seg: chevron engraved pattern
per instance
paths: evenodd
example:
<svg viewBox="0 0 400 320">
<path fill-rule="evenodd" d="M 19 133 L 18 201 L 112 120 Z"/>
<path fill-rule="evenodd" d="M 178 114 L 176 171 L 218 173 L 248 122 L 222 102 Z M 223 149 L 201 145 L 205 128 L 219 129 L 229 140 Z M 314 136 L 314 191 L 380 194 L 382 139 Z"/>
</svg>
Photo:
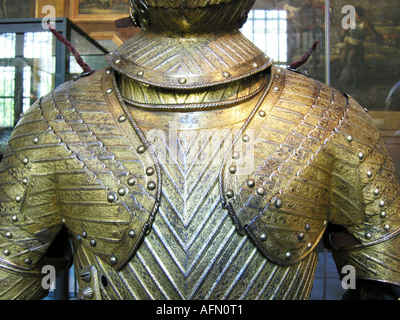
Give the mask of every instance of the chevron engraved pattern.
<svg viewBox="0 0 400 320">
<path fill-rule="evenodd" d="M 107 277 L 107 282 L 101 286 L 101 294 L 108 299 L 298 299 L 308 297 L 318 256 L 312 254 L 299 264 L 291 267 L 281 267 L 269 262 L 246 236 L 240 236 L 236 231 L 227 211 L 221 207 L 218 183 L 218 177 L 224 150 L 223 144 L 230 141 L 234 127 L 223 130 L 191 131 L 177 131 L 173 138 L 148 141 L 158 150 L 168 150 L 166 159 L 159 159 L 163 174 L 163 184 L 161 204 L 151 231 L 145 238 L 139 249 L 127 266 L 117 273 L 106 264 L 85 250 L 79 253 L 80 265 L 93 264 L 98 265 L 99 273 Z"/>
</svg>

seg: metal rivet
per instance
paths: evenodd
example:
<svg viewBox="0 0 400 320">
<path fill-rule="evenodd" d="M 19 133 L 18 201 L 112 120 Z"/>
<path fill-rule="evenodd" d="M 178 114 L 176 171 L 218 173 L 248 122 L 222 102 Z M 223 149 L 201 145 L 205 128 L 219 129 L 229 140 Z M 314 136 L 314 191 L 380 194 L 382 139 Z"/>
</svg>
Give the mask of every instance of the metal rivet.
<svg viewBox="0 0 400 320">
<path fill-rule="evenodd" d="M 240 153 L 239 152 L 235 152 L 232 154 L 232 158 L 235 159 L 239 159 L 240 157 Z"/>
<path fill-rule="evenodd" d="M 115 265 L 118 261 L 117 257 L 113 255 L 109 258 L 111 259 L 109 260 L 112 265 Z"/>
<path fill-rule="evenodd" d="M 134 230 L 130 230 L 128 233 L 128 235 L 130 238 L 134 238 L 136 236 L 136 232 Z"/>
<path fill-rule="evenodd" d="M 260 235 L 260 240 L 264 242 L 265 241 L 267 240 L 267 235 L 264 233 Z"/>
<path fill-rule="evenodd" d="M 84 281 L 88 283 L 90 282 L 92 277 L 90 272 L 88 271 L 83 272 L 85 273 L 80 274 L 80 278 Z"/>
<path fill-rule="evenodd" d="M 111 70 L 109 69 L 107 69 L 106 72 L 106 74 L 111 74 Z"/>
<path fill-rule="evenodd" d="M 364 111 L 368 113 L 368 109 L 366 108 L 364 108 Z"/>
<path fill-rule="evenodd" d="M 328 224 L 326 220 L 325 221 L 324 219 L 323 226 L 327 226 L 327 224 Z"/>
<path fill-rule="evenodd" d="M 312 244 L 310 243 L 308 243 L 307 246 L 308 249 L 311 249 L 312 248 Z"/>
<path fill-rule="evenodd" d="M 90 245 L 94 247 L 95 245 L 96 247 L 96 240 L 92 239 L 91 241 L 90 239 Z"/>
<path fill-rule="evenodd" d="M 228 72 L 223 72 L 222 76 L 223 74 L 223 77 L 228 78 L 230 77 L 230 73 Z"/>
<path fill-rule="evenodd" d="M 80 242 L 82 241 L 82 237 L 79 235 L 77 235 L 76 238 L 77 241 Z"/>
<path fill-rule="evenodd" d="M 262 110 L 260 111 L 258 112 L 260 113 L 258 113 L 260 117 L 265 117 L 266 116 L 266 112 Z"/>
<path fill-rule="evenodd" d="M 140 154 L 144 153 L 146 149 L 145 146 L 142 145 L 137 148 L 137 152 Z"/>
<path fill-rule="evenodd" d="M 279 73 L 282 71 L 279 67 L 276 71 Z"/>
<path fill-rule="evenodd" d="M 353 138 L 350 134 L 349 136 L 348 134 L 347 139 L 348 142 L 352 142 Z"/>
<path fill-rule="evenodd" d="M 279 87 L 275 86 L 274 88 L 273 86 L 273 90 L 277 92 L 278 91 L 280 90 Z"/>
<path fill-rule="evenodd" d="M 127 184 L 130 186 L 134 186 L 136 183 L 136 178 L 132 177 L 130 177 L 129 179 L 128 177 Z"/>
<path fill-rule="evenodd" d="M 137 74 L 139 76 L 143 76 L 144 75 L 144 71 L 140 70 L 142 71 L 138 71 Z"/>
<path fill-rule="evenodd" d="M 118 189 L 118 193 L 120 196 L 124 196 L 126 193 L 126 189 L 123 187 L 122 187 Z"/>
<path fill-rule="evenodd" d="M 364 159 L 364 155 L 361 151 L 358 155 L 358 157 L 361 161 L 362 160 Z"/>
<path fill-rule="evenodd" d="M 4 249 L 3 252 L 4 255 L 7 256 L 11 253 L 10 252 L 8 249 Z"/>
<path fill-rule="evenodd" d="M 257 194 L 262 195 L 266 194 L 265 193 L 265 188 L 263 187 L 258 187 L 256 190 Z"/>
<path fill-rule="evenodd" d="M 14 214 L 11 218 L 11 219 L 13 222 L 17 222 L 18 221 L 18 217 L 15 215 Z"/>
<path fill-rule="evenodd" d="M 385 201 L 381 200 L 380 202 L 379 200 L 379 205 L 380 207 L 384 207 L 385 205 Z"/>
<path fill-rule="evenodd" d="M 15 199 L 16 202 L 19 203 L 20 203 L 22 199 L 21 196 L 16 196 Z"/>
<path fill-rule="evenodd" d="M 306 224 L 305 226 L 305 230 L 308 231 L 311 229 L 311 228 L 310 224 Z"/>
<path fill-rule="evenodd" d="M 86 238 L 87 237 L 87 233 L 88 232 L 84 231 L 81 233 L 82 237 L 82 238 Z"/>
<path fill-rule="evenodd" d="M 229 167 L 229 171 L 231 174 L 235 174 L 237 170 L 237 167 L 233 165 Z"/>
<path fill-rule="evenodd" d="M 185 78 L 181 78 L 177 81 L 181 84 L 185 84 L 187 81 L 187 79 Z"/>
<path fill-rule="evenodd" d="M 146 174 L 149 176 L 153 175 L 155 171 L 153 167 L 148 167 L 146 170 Z"/>
<path fill-rule="evenodd" d="M 304 233 L 299 233 L 297 236 L 299 240 L 303 240 L 305 237 Z"/>
<path fill-rule="evenodd" d="M 119 64 L 121 61 L 122 60 L 119 59 L 115 60 L 115 64 Z"/>
<path fill-rule="evenodd" d="M 253 179 L 248 179 L 247 182 L 248 187 L 253 188 L 255 187 L 255 180 Z"/>
<path fill-rule="evenodd" d="M 290 259 L 292 256 L 293 255 L 289 252 L 288 251 L 285 255 L 286 260 L 287 259 Z"/>
<path fill-rule="evenodd" d="M 25 260 L 24 258 L 24 263 L 27 264 L 31 264 L 32 260 L 30 258 L 26 258 Z"/>
<path fill-rule="evenodd" d="M 126 116 L 125 115 L 121 115 L 120 117 L 119 115 L 118 122 L 122 123 L 122 122 L 126 121 Z"/>
<path fill-rule="evenodd" d="M 231 198 L 235 195 L 234 194 L 233 190 L 227 190 L 226 192 L 226 196 L 227 198 Z"/>
<path fill-rule="evenodd" d="M 147 188 L 150 190 L 152 190 L 156 189 L 156 183 L 152 181 L 151 181 L 147 184 Z"/>
<path fill-rule="evenodd" d="M 83 296 L 86 298 L 91 299 L 95 296 L 94 295 L 93 289 L 89 286 L 87 286 L 83 291 Z"/>
<path fill-rule="evenodd" d="M 368 178 L 371 178 L 373 174 L 371 171 L 367 171 L 367 173 L 366 174 Z"/>
<path fill-rule="evenodd" d="M 371 239 L 372 238 L 372 234 L 370 233 L 366 233 L 365 236 L 366 239 Z"/>
<path fill-rule="evenodd" d="M 258 68 L 259 66 L 256 62 L 252 62 L 254 63 L 252 64 L 254 68 Z"/>
<path fill-rule="evenodd" d="M 391 225 L 387 224 L 384 226 L 385 230 L 388 230 L 386 231 L 390 230 L 390 226 Z"/>
<path fill-rule="evenodd" d="M 380 192 L 378 189 L 374 189 L 373 192 L 374 195 L 377 196 L 381 193 Z"/>
<path fill-rule="evenodd" d="M 65 224 L 66 220 L 64 218 L 61 220 L 63 224 Z"/>
<path fill-rule="evenodd" d="M 275 202 L 275 207 L 279 209 L 280 208 L 282 207 L 282 203 L 281 199 L 277 199 Z"/>
<path fill-rule="evenodd" d="M 5 234 L 6 238 L 11 239 L 12 237 L 12 233 L 10 232 L 6 232 Z"/>
<path fill-rule="evenodd" d="M 28 184 L 29 180 L 28 178 L 23 178 L 22 181 L 23 184 L 26 185 Z"/>
<path fill-rule="evenodd" d="M 108 94 L 112 93 L 114 91 L 111 89 L 107 89 L 106 92 Z"/>
<path fill-rule="evenodd" d="M 33 138 L 33 143 L 36 144 L 39 142 L 39 138 L 38 137 L 34 137 L 36 138 Z"/>
<path fill-rule="evenodd" d="M 109 193 L 107 196 L 107 201 L 111 203 L 115 201 L 116 201 L 117 197 L 114 193 Z"/>
<path fill-rule="evenodd" d="M 242 139 L 245 143 L 246 142 L 250 141 L 250 137 L 247 135 L 243 135 Z"/>
<path fill-rule="evenodd" d="M 385 211 L 383 211 L 380 213 L 380 217 L 382 218 L 385 218 L 387 215 Z"/>
<path fill-rule="evenodd" d="M 29 163 L 29 159 L 28 158 L 24 158 L 22 161 L 24 165 L 25 163 L 25 165 Z"/>
</svg>

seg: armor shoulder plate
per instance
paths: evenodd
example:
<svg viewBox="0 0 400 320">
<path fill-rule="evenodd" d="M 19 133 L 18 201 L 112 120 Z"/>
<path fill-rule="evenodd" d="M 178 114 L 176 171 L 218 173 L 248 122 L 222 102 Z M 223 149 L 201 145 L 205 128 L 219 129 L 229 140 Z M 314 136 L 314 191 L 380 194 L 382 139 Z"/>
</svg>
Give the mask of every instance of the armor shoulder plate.
<svg viewBox="0 0 400 320">
<path fill-rule="evenodd" d="M 317 245 L 326 227 L 329 211 L 330 185 L 331 175 L 328 169 L 334 164 L 334 158 L 322 148 L 341 120 L 346 107 L 346 98 L 331 88 L 301 75 L 278 68 L 272 74 L 273 80 L 267 96 L 255 109 L 251 119 L 239 134 L 233 149 L 227 160 L 222 172 L 221 189 L 223 202 L 228 209 L 239 232 L 250 236 L 267 258 L 280 265 L 289 265 L 297 263 L 310 253 Z"/>
<path fill-rule="evenodd" d="M 122 268 L 135 252 L 147 231 L 149 231 L 159 202 L 161 186 L 160 170 L 152 150 L 121 99 L 111 70 L 103 69 L 93 74 L 68 83 L 53 92 L 53 102 L 46 104 L 43 112 L 55 133 L 67 146 L 74 158 L 80 162 L 79 168 L 66 167 L 57 173 L 58 185 L 57 195 L 61 204 L 63 221 L 72 234 L 75 246 L 82 246 L 91 251 L 110 265 L 117 269 Z"/>
</svg>

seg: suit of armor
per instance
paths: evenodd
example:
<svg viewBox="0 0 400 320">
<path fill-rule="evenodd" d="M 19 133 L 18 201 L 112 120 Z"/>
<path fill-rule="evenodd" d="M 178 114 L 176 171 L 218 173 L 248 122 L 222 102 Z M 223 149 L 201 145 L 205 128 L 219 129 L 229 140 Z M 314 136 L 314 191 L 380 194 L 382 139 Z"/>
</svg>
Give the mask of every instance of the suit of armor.
<svg viewBox="0 0 400 320">
<path fill-rule="evenodd" d="M 370 117 L 352 98 L 303 75 L 270 65 L 272 61 L 238 32 L 253 1 L 186 1 L 184 10 L 179 2 L 148 0 L 133 3 L 132 19 L 144 30 L 107 57 L 110 67 L 65 83 L 37 101 L 22 117 L 13 132 L 0 167 L 0 297 L 4 299 L 30 299 L 43 297 L 41 266 L 48 264 L 49 249 L 62 230 L 67 230 L 73 247 L 74 265 L 79 285 L 79 297 L 85 299 L 308 299 L 311 290 L 317 262 L 316 248 L 324 234 L 328 234 L 339 272 L 344 265 L 354 266 L 358 279 L 400 286 L 399 187 L 391 160 Z M 329 226 L 341 226 L 340 231 L 329 232 Z"/>
</svg>

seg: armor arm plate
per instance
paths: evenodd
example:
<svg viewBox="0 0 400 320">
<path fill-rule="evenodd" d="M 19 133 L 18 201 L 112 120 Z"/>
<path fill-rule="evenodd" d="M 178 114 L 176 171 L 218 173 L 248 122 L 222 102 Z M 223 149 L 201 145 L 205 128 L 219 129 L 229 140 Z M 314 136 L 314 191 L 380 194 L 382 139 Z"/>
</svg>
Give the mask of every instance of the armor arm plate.
<svg viewBox="0 0 400 320">
<path fill-rule="evenodd" d="M 62 221 L 57 201 L 57 192 L 55 187 L 54 172 L 68 160 L 69 151 L 52 130 L 48 122 L 44 117 L 42 108 L 43 100 L 51 100 L 51 94 L 36 102 L 32 106 L 19 121 L 14 129 L 0 165 L 0 295 L 1 299 L 22 298 L 41 298 L 45 292 L 41 286 L 41 275 L 38 264 L 44 256 L 48 248 L 59 232 L 62 226 Z"/>
<path fill-rule="evenodd" d="M 400 206 L 399 191 L 399 183 L 394 171 L 394 166 L 380 137 L 379 131 L 376 127 L 367 113 L 353 98 L 349 96 L 347 110 L 330 141 L 326 143 L 327 150 L 336 158 L 332 176 L 331 203 L 329 223 L 343 226 L 346 230 L 355 240 L 352 244 L 334 248 L 333 253 L 339 271 L 346 265 L 354 266 L 357 278 L 382 281 L 400 285 L 400 240 L 399 236 L 400 228 L 400 218 L 398 210 Z"/>
</svg>

